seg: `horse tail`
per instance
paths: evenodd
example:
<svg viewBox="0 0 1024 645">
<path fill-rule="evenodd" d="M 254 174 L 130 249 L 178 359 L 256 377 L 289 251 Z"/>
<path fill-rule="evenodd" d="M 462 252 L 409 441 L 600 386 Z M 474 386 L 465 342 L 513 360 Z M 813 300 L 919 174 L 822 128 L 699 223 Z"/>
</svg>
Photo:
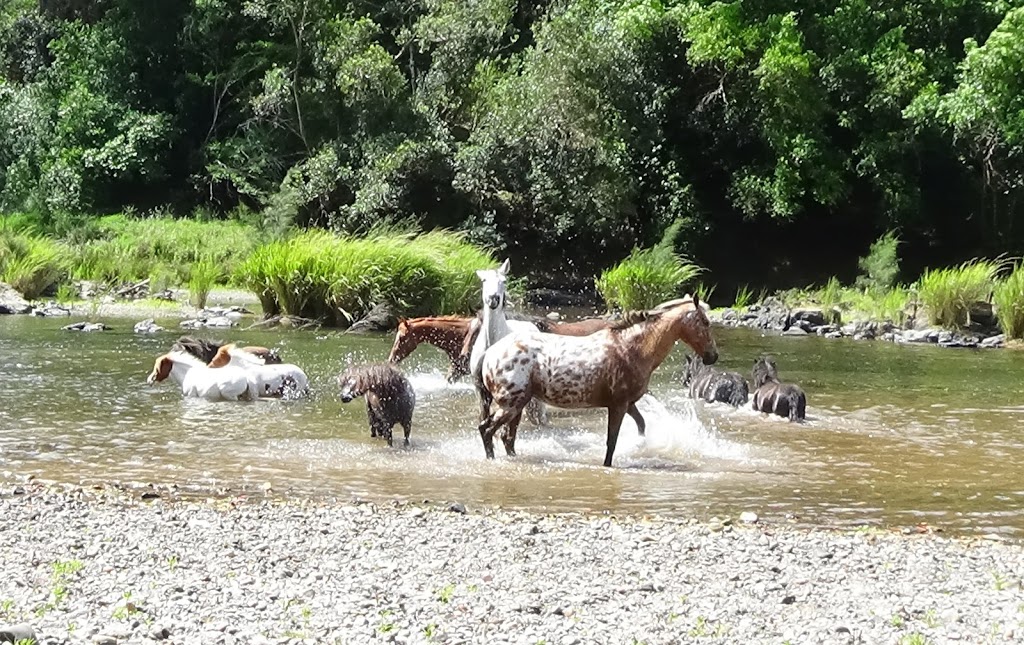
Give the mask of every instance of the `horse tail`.
<svg viewBox="0 0 1024 645">
<path fill-rule="evenodd" d="M 786 395 L 789 405 L 789 413 L 788 415 L 789 421 L 802 421 L 805 417 L 806 398 L 800 391 L 791 391 Z"/>
</svg>

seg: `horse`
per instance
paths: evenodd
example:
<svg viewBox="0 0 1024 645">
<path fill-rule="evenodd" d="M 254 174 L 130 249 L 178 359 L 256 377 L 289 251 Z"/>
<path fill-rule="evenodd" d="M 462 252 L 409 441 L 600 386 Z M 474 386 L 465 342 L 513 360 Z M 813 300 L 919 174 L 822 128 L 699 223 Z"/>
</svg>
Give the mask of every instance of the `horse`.
<svg viewBox="0 0 1024 645">
<path fill-rule="evenodd" d="M 785 417 L 792 421 L 801 421 L 805 419 L 806 407 L 806 395 L 800 387 L 791 383 L 781 383 L 778 378 L 776 365 L 773 359 L 766 356 L 762 356 L 754 360 L 752 371 L 754 390 L 752 407 L 759 412 L 770 413 Z"/>
<path fill-rule="evenodd" d="M 261 397 L 284 397 L 290 395 L 308 395 L 308 378 L 302 369 L 293 364 L 281 363 L 266 365 L 261 357 L 236 346 L 233 342 L 220 347 L 208 366 L 214 369 L 220 369 L 226 367 L 234 367 L 243 369 L 252 385 Z"/>
<path fill-rule="evenodd" d="M 484 421 L 487 417 L 491 401 L 490 393 L 484 385 L 481 371 L 484 355 L 488 348 L 500 339 L 513 332 L 539 332 L 538 325 L 532 321 L 514 320 L 507 320 L 504 309 L 507 297 L 506 278 L 511 262 L 507 258 L 497 270 L 477 270 L 477 275 L 482 283 L 482 318 L 479 331 L 473 343 L 469 361 L 470 370 L 478 396 L 480 407 L 480 422 Z M 547 423 L 546 410 L 540 402 L 532 405 L 528 416 L 539 425 Z"/>
<path fill-rule="evenodd" d="M 604 466 L 610 468 L 623 418 L 647 391 L 652 373 L 666 358 L 677 340 L 683 340 L 709 364 L 716 362 L 718 355 L 709 320 L 696 295 L 663 303 L 652 310 L 625 313 L 622 320 L 610 328 L 584 336 L 564 336 L 534 332 L 511 334 L 497 341 L 488 349 L 481 366 L 482 381 L 491 398 L 487 417 L 478 426 L 487 458 L 494 458 L 493 435 L 500 426 L 505 428 L 502 438 L 507 453 L 513 457 L 516 432 L 525 404 L 535 397 L 549 404 L 566 408 L 608 408 L 607 445 Z"/>
<path fill-rule="evenodd" d="M 407 378 L 390 363 L 381 363 L 348 367 L 338 378 L 341 402 L 348 403 L 360 396 L 365 396 L 371 437 L 384 436 L 389 446 L 393 446 L 392 431 L 394 424 L 400 424 L 404 430 L 405 446 L 409 445 L 412 418 L 415 405 L 415 393 Z"/>
<path fill-rule="evenodd" d="M 179 385 L 184 396 L 203 398 L 209 400 L 255 400 L 259 393 L 244 369 L 233 366 L 218 368 L 209 367 L 199 359 L 186 352 L 175 350 L 156 358 L 152 372 L 147 378 L 147 384 L 152 384 L 163 381 L 169 377 Z"/>
<path fill-rule="evenodd" d="M 747 403 L 749 395 L 748 384 L 741 374 L 731 371 L 724 371 L 705 365 L 701 357 L 686 355 L 687 364 L 683 378 L 683 385 L 688 387 L 688 395 L 692 398 L 700 398 L 709 403 L 717 401 L 729 404 L 738 407 Z"/>
<path fill-rule="evenodd" d="M 435 316 L 437 317 L 400 318 L 394 342 L 387 362 L 394 364 L 400 363 L 421 343 L 425 342 L 441 349 L 448 355 L 450 365 L 446 379 L 449 383 L 453 383 L 461 377 L 469 373 L 469 356 L 462 353 L 462 348 L 474 318 L 457 316 Z"/>
<path fill-rule="evenodd" d="M 218 341 L 197 338 L 189 336 L 181 336 L 172 346 L 170 351 L 184 351 L 198 358 L 207 364 L 212 361 L 217 352 L 225 343 Z M 241 350 L 251 353 L 263 359 L 266 364 L 279 364 L 283 362 L 279 355 L 277 350 L 259 346 L 244 346 Z"/>
</svg>

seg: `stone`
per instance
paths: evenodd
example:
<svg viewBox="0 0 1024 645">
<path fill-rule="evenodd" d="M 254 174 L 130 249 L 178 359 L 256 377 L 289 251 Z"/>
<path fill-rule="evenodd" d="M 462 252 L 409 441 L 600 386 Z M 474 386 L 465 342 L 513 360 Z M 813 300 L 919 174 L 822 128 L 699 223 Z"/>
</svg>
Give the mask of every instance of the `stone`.
<svg viewBox="0 0 1024 645">
<path fill-rule="evenodd" d="M 351 333 L 374 332 L 389 332 L 395 330 L 398 324 L 398 319 L 392 304 L 386 302 L 377 304 L 361 319 L 352 324 L 347 331 Z"/>
<path fill-rule="evenodd" d="M 449 511 L 460 514 L 466 514 L 467 510 L 465 506 L 460 503 L 456 502 L 449 505 L 448 508 Z"/>
<path fill-rule="evenodd" d="M 23 296 L 7 283 L 0 282 L 0 314 L 25 314 L 31 311 L 32 307 L 29 303 Z"/>
<path fill-rule="evenodd" d="M 154 319 L 150 318 L 139 322 L 134 325 L 133 330 L 134 333 L 142 334 L 155 333 L 166 331 L 164 328 L 156 324 Z"/>
<path fill-rule="evenodd" d="M 98 323 L 84 321 L 76 323 L 70 324 L 60 328 L 65 331 L 76 331 L 87 332 L 106 331 L 112 329 L 111 327 L 103 323 Z"/>
<path fill-rule="evenodd" d="M 740 514 L 739 518 L 741 522 L 748 523 L 756 523 L 759 518 L 757 514 L 753 512 L 749 511 L 745 511 Z"/>
<path fill-rule="evenodd" d="M 0 626 L 0 642 L 5 643 L 17 643 L 26 641 L 37 642 L 37 636 L 32 626 L 25 624 L 16 624 L 8 626 Z"/>
</svg>

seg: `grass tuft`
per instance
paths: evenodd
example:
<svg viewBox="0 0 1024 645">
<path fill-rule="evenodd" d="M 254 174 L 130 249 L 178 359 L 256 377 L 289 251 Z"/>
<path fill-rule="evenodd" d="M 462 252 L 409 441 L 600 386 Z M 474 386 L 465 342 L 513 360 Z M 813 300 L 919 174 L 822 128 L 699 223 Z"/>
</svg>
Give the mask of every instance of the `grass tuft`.
<svg viewBox="0 0 1024 645">
<path fill-rule="evenodd" d="M 649 309 L 660 303 L 682 295 L 685 286 L 704 270 L 674 252 L 674 242 L 681 224 L 677 222 L 667 228 L 661 241 L 653 247 L 643 249 L 635 248 L 627 258 L 611 268 L 603 271 L 595 281 L 596 288 L 608 307 L 624 310 L 636 310 Z"/>
<path fill-rule="evenodd" d="M 996 278 L 1004 263 L 985 260 L 972 260 L 950 268 L 927 270 L 920 278 L 918 291 L 921 302 L 927 308 L 930 322 L 947 328 L 964 328 L 970 324 L 969 313 L 971 305 L 975 302 L 988 300 L 992 293 Z"/>
<path fill-rule="evenodd" d="M 1003 331 L 1007 338 L 1014 339 L 1024 338 L 1024 264 L 1017 266 L 1010 275 L 996 284 L 993 291 L 993 298 L 996 316 Z"/>
<path fill-rule="evenodd" d="M 479 281 L 474 270 L 495 267 L 497 263 L 489 252 L 469 244 L 461 234 L 440 230 L 418 235 L 414 229 L 380 228 L 370 230 L 366 237 L 333 234 L 323 231 L 309 231 L 259 247 L 240 265 L 236 273 L 238 280 L 258 296 L 267 314 L 283 313 L 321 320 L 331 324 L 346 325 L 367 312 L 374 305 L 388 301 L 404 315 L 424 315 L 436 313 L 470 313 L 479 300 Z"/>
</svg>

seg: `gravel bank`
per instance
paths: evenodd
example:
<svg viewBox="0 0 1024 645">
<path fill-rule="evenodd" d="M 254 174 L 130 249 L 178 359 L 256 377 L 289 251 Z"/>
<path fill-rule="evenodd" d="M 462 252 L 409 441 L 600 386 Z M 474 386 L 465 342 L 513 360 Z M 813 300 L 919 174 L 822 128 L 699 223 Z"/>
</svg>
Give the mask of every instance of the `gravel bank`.
<svg viewBox="0 0 1024 645">
<path fill-rule="evenodd" d="M 680 642 L 847 643 L 1003 642 L 1024 638 L 1024 560 L 1020 544 L 872 531 L 864 532 L 799 531 L 785 526 L 701 524 L 631 517 L 542 516 L 472 508 L 466 515 L 439 504 L 408 506 L 341 503 L 141 500 L 115 492 L 57 491 L 37 484 L 0 487 L 0 626 L 23 622 L 33 626 L 42 643 L 427 643 L 676 643 Z"/>
</svg>

